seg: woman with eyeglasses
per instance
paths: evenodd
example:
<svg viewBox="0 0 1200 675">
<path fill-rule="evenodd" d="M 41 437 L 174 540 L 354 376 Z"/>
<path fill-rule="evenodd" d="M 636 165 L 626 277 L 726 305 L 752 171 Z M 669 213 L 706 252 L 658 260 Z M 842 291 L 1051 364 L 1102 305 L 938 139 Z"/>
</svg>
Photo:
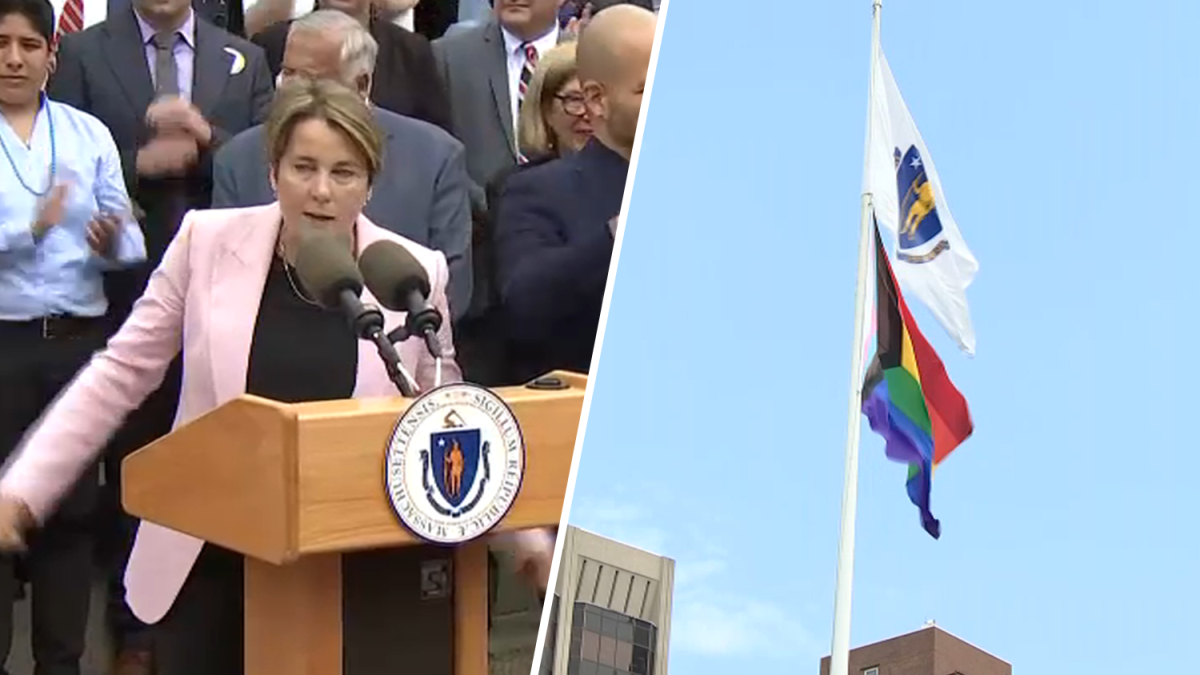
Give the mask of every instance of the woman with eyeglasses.
<svg viewBox="0 0 1200 675">
<path fill-rule="evenodd" d="M 542 54 L 522 102 L 518 117 L 518 146 L 521 157 L 520 163 L 499 173 L 488 182 L 486 191 L 489 214 L 497 213 L 501 193 L 508 178 L 517 173 L 580 150 L 592 136 L 592 130 L 577 73 L 575 42 L 564 42 Z M 509 372 L 503 322 L 498 310 L 499 304 L 493 272 L 492 225 L 490 216 L 482 215 L 476 219 L 472 243 L 475 286 L 472 308 L 479 308 L 471 319 L 457 326 L 457 344 L 462 351 L 463 365 L 469 379 L 485 386 L 499 386 L 519 384 Z"/>
<path fill-rule="evenodd" d="M 577 76 L 575 42 L 569 42 L 557 46 L 542 56 L 519 111 L 518 132 L 518 146 L 527 163 L 540 163 L 581 149 L 592 135 L 592 128 L 589 121 L 580 83 Z"/>
</svg>

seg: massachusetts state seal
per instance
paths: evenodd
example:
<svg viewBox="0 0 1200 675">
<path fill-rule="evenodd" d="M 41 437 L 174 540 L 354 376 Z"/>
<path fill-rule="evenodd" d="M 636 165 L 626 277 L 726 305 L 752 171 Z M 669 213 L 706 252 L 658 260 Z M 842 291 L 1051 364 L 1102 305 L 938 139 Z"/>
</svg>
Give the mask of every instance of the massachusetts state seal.
<svg viewBox="0 0 1200 675">
<path fill-rule="evenodd" d="M 403 525 L 419 538 L 436 544 L 459 544 L 484 535 L 503 519 L 514 503 L 523 480 L 525 455 L 524 441 L 516 418 L 506 403 L 490 390 L 467 383 L 455 383 L 430 391 L 415 400 L 397 423 L 387 450 L 385 468 L 388 496 L 394 511 Z"/>
</svg>

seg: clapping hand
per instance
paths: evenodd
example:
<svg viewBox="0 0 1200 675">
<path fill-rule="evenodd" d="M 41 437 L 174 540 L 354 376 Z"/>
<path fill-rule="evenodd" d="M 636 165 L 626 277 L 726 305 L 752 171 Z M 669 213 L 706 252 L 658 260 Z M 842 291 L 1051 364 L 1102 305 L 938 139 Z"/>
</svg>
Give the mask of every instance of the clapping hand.
<svg viewBox="0 0 1200 675">
<path fill-rule="evenodd" d="M 97 254 L 106 258 L 112 258 L 115 248 L 114 244 L 120 225 L 119 219 L 111 214 L 105 213 L 97 216 L 90 221 L 87 227 L 87 241 L 92 250 Z"/>
<path fill-rule="evenodd" d="M 589 1 L 578 16 L 570 19 L 563 31 L 561 41 L 573 41 L 578 39 L 579 35 L 591 19 L 593 10 L 592 5 Z"/>
<path fill-rule="evenodd" d="M 183 175 L 195 162 L 199 153 L 199 148 L 196 140 L 189 135 L 173 135 L 156 137 L 138 151 L 136 158 L 136 167 L 138 175 L 150 177 L 158 177 L 166 175 Z"/>
<path fill-rule="evenodd" d="M 25 550 L 25 535 L 33 523 L 33 518 L 26 504 L 17 498 L 6 496 L 0 496 L 0 552 L 10 553 L 15 552 L 21 552 Z"/>
<path fill-rule="evenodd" d="M 37 215 L 33 225 L 33 234 L 36 239 L 41 239 L 50 229 L 59 224 L 63 216 L 66 200 L 69 194 L 69 185 L 60 182 L 52 187 L 39 206 Z"/>
<path fill-rule="evenodd" d="M 199 146 L 206 146 L 212 141 L 212 129 L 198 109 L 185 99 L 175 96 L 159 98 L 147 108 L 146 121 L 149 126 L 162 135 L 184 134 L 191 137 Z"/>
</svg>

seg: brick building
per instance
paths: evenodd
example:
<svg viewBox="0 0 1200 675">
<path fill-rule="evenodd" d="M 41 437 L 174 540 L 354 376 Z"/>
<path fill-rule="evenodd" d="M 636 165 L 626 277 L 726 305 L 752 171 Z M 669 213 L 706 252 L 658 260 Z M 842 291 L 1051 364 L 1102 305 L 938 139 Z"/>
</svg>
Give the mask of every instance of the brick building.
<svg viewBox="0 0 1200 675">
<path fill-rule="evenodd" d="M 1012 675 L 1012 665 L 933 625 L 928 625 L 921 630 L 850 650 L 848 675 Z M 820 675 L 830 675 L 830 656 L 821 659 Z"/>
</svg>

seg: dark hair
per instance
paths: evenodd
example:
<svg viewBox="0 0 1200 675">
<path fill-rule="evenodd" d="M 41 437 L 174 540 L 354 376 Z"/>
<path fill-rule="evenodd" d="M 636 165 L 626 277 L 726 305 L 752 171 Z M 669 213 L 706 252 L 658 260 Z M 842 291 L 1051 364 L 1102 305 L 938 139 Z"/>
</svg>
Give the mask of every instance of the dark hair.
<svg viewBox="0 0 1200 675">
<path fill-rule="evenodd" d="M 34 28 L 49 44 L 53 42 L 55 31 L 55 13 L 50 0 L 0 0 L 0 19 L 16 14 L 24 16 Z"/>
</svg>

